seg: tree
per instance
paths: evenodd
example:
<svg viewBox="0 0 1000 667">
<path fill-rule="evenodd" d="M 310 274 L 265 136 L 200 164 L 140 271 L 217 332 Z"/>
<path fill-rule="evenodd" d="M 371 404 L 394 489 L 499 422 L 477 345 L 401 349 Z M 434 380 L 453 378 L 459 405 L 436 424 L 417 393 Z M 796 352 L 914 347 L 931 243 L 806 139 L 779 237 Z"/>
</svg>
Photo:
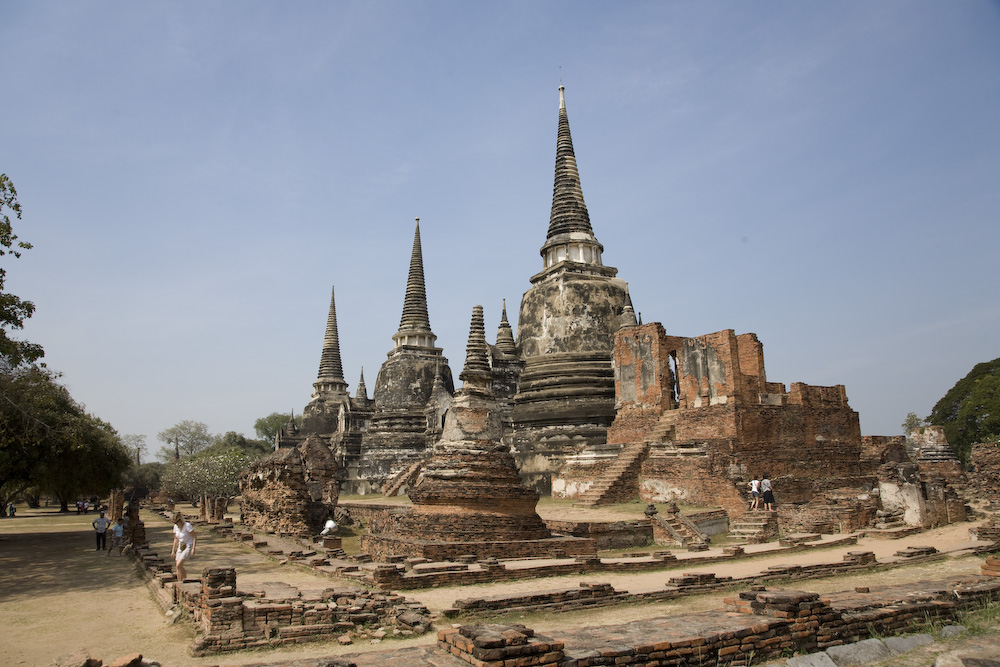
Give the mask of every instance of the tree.
<svg viewBox="0 0 1000 667">
<path fill-rule="evenodd" d="M 207 512 L 212 500 L 221 498 L 227 500 L 238 493 L 240 473 L 258 458 L 236 448 L 224 452 L 208 454 L 204 452 L 188 458 L 176 461 L 167 466 L 161 477 L 163 489 L 170 493 L 180 495 L 190 499 L 200 498 L 203 509 Z M 206 519 L 216 518 L 207 514 Z"/>
<path fill-rule="evenodd" d="M 70 502 L 81 496 L 104 496 L 113 489 L 121 486 L 124 473 L 128 470 L 132 463 L 131 453 L 122 443 L 114 429 L 107 423 L 81 410 L 64 415 L 64 422 L 55 436 L 56 444 L 53 458 L 43 464 L 38 474 L 38 478 L 41 488 L 54 494 L 60 503 L 61 511 L 67 512 Z"/>
<path fill-rule="evenodd" d="M 936 403 L 926 423 L 942 426 L 949 442 L 963 461 L 967 461 L 973 444 L 1000 436 L 1000 358 L 978 364 Z"/>
<path fill-rule="evenodd" d="M 23 300 L 16 296 L 5 292 L 6 270 L 0 266 L 0 355 L 10 368 L 15 368 L 23 364 L 30 364 L 44 356 L 44 350 L 40 345 L 13 339 L 9 336 L 8 331 L 22 329 L 25 321 L 31 317 L 35 309 L 33 302 Z M 0 257 L 10 254 L 17 258 L 21 256 L 21 251 L 32 248 L 30 243 L 19 241 L 13 229 L 10 214 L 14 215 L 17 219 L 21 219 L 21 207 L 13 184 L 6 174 L 0 174 Z"/>
<path fill-rule="evenodd" d="M 132 494 L 130 498 L 142 498 L 161 488 L 161 476 L 167 464 L 159 462 L 151 462 L 138 465 L 133 465 L 124 475 L 122 482 L 124 488 L 132 487 Z"/>
<path fill-rule="evenodd" d="M 287 413 L 273 412 L 265 417 L 257 419 L 254 426 L 258 439 L 267 443 L 272 448 L 279 431 L 292 419 L 292 413 Z M 302 417 L 300 416 L 293 418 L 297 426 L 301 426 Z"/>
<path fill-rule="evenodd" d="M 13 496 L 36 481 L 40 465 L 56 456 L 60 431 L 67 415 L 75 414 L 79 408 L 66 389 L 56 381 L 58 376 L 48 369 L 37 366 L 22 366 L 0 372 L 0 493 L 6 498 Z"/>
<path fill-rule="evenodd" d="M 219 454 L 234 449 L 244 452 L 256 459 L 261 457 L 271 452 L 273 448 L 265 441 L 248 439 L 243 435 L 233 431 L 229 431 L 222 435 L 216 436 L 215 441 L 211 446 L 202 451 L 203 454 Z"/>
<path fill-rule="evenodd" d="M 6 498 L 15 495 L 32 486 L 56 493 L 65 511 L 68 502 L 80 494 L 104 494 L 119 483 L 122 473 L 129 467 L 131 459 L 111 426 L 85 411 L 57 381 L 58 375 L 41 366 L 23 366 L 0 373 L 0 490 Z"/>
<path fill-rule="evenodd" d="M 141 454 L 146 451 L 146 435 L 142 434 L 124 434 L 120 436 L 123 445 L 134 455 L 135 465 L 137 466 L 141 465 Z"/>
<path fill-rule="evenodd" d="M 908 436 L 910 431 L 926 424 L 925 420 L 919 417 L 913 412 L 909 412 L 901 426 L 904 434 Z"/>
<path fill-rule="evenodd" d="M 159 433 L 157 438 L 167 444 L 158 452 L 158 457 L 165 461 L 171 461 L 178 457 L 185 457 L 193 455 L 209 447 L 216 440 L 209 432 L 206 424 L 190 420 L 185 420 Z"/>
</svg>

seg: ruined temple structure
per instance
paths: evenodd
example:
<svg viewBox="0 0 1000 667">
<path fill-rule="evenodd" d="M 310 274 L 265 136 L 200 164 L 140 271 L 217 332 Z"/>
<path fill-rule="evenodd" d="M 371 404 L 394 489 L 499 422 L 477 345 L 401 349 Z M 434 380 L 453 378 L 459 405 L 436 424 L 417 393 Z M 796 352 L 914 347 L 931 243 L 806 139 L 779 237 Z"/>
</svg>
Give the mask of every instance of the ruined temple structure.
<svg viewBox="0 0 1000 667">
<path fill-rule="evenodd" d="M 523 479 L 545 494 L 552 491 L 552 480 L 569 458 L 606 448 L 606 432 L 615 417 L 615 386 L 611 360 L 614 336 L 628 300 L 626 282 L 616 277 L 617 269 L 602 264 L 603 247 L 595 237 L 584 199 L 568 119 L 563 89 L 561 85 L 553 198 L 547 235 L 540 252 L 543 262 L 542 270 L 531 278 L 531 287 L 521 298 L 516 344 L 524 363 L 513 405 L 511 440 Z"/>
<path fill-rule="evenodd" d="M 242 474 L 240 481 L 242 523 L 260 531 L 285 535 L 304 536 L 315 535 L 321 528 L 325 520 L 333 515 L 339 495 L 339 468 L 328 446 L 318 435 L 307 435 L 294 447 L 280 447 L 270 454 L 255 462 Z"/>
<path fill-rule="evenodd" d="M 608 432 L 608 443 L 619 451 L 570 462 L 558 483 L 568 495 L 576 496 L 585 504 L 620 502 L 639 496 L 651 502 L 681 501 L 689 504 L 722 506 L 733 517 L 747 512 L 746 481 L 765 474 L 773 481 L 782 523 L 786 528 L 831 532 L 866 527 L 881 512 L 900 513 L 906 524 L 928 527 L 965 519 L 965 511 L 954 486 L 961 482 L 961 469 L 938 440 L 912 463 L 906 455 L 901 438 L 861 437 L 858 414 L 850 408 L 843 385 L 829 387 L 771 382 L 766 377 L 762 344 L 753 333 L 737 335 L 731 329 L 692 338 L 667 335 L 661 323 L 625 325 L 615 336 L 615 372 L 618 403 L 617 417 Z"/>
<path fill-rule="evenodd" d="M 423 466 L 419 479 L 408 494 L 412 502 L 412 509 L 388 515 L 384 521 L 371 524 L 372 534 L 363 536 L 362 549 L 378 558 L 397 555 L 443 560 L 464 556 L 508 558 L 536 556 L 561 556 L 594 552 L 594 540 L 552 536 L 535 510 L 539 494 L 522 483 L 509 448 L 501 442 L 502 426 L 498 400 L 492 391 L 493 375 L 488 359 L 489 347 L 485 341 L 482 306 L 476 306 L 473 311 L 464 370 L 459 374 L 464 386 L 456 394 L 446 415 L 441 438 L 434 447 L 432 456 Z"/>
<path fill-rule="evenodd" d="M 303 433 L 332 434 L 337 430 L 341 411 L 351 403 L 344 378 L 340 351 L 334 289 L 331 287 L 331 298 L 318 375 L 313 385 L 312 398 L 303 411 L 302 428 Z"/>
<path fill-rule="evenodd" d="M 450 367 L 440 348 L 435 346 L 436 336 L 431 330 L 428 313 L 418 218 L 415 230 L 403 308 L 399 329 L 392 337 L 394 344 L 379 372 L 373 392 L 374 410 L 367 427 L 361 437 L 356 479 L 350 480 L 354 491 L 364 493 L 379 489 L 384 481 L 402 469 L 423 458 L 428 449 L 440 436 L 444 413 L 450 403 L 454 388 Z"/>
<path fill-rule="evenodd" d="M 451 372 L 429 323 L 418 220 L 415 230 L 401 322 L 369 400 L 362 376 L 355 398 L 349 396 L 342 374 L 335 307 L 332 294 L 320 368 L 301 432 L 282 432 L 278 445 L 297 446 L 307 434 L 317 435 L 339 463 L 342 493 L 409 493 L 415 510 L 385 523 L 369 550 L 379 554 L 418 553 L 431 533 L 449 534 L 438 556 L 486 553 L 471 546 L 488 531 L 502 542 L 511 533 L 519 544 L 548 540 L 539 532 L 533 498 L 515 477 L 534 493 L 574 497 L 583 505 L 642 500 L 723 507 L 733 518 L 747 512 L 747 480 L 766 474 L 774 484 L 779 519 L 785 529 L 816 531 L 845 530 L 899 521 L 924 526 L 963 518 L 961 466 L 931 427 L 919 438 L 861 436 L 858 414 L 849 406 L 845 387 L 773 382 L 766 377 L 762 344 L 754 334 L 728 330 L 692 337 L 669 335 L 659 323 L 639 323 L 625 283 L 603 260 L 604 247 L 596 238 L 584 200 L 567 114 L 564 90 L 560 87 L 553 195 L 540 272 L 533 276 L 520 304 L 516 337 L 504 304 L 495 344 L 486 344 L 479 313 L 462 376 L 466 386 L 455 395 Z M 447 516 L 453 527 L 448 533 L 437 524 Z M 499 513 L 480 512 L 492 503 Z"/>
</svg>

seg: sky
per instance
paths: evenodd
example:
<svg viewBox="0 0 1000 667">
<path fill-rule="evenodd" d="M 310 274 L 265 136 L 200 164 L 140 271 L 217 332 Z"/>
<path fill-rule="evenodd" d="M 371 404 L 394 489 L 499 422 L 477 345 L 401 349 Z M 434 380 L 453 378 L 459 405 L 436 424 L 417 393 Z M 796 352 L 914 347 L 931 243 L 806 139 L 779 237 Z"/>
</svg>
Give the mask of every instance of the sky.
<svg viewBox="0 0 1000 667">
<path fill-rule="evenodd" d="M 14 232 L 35 246 L 19 258 L 3 257 L 8 291 L 35 303 L 37 312 L 18 336 L 45 346 L 45 358 L 79 402 L 124 434 L 145 434 L 151 452 L 159 448 L 158 433 L 184 419 L 205 422 L 213 434 L 234 431 L 253 437 L 255 419 L 277 411 L 301 413 L 317 376 L 331 289 L 335 289 L 343 370 L 353 396 L 363 366 L 369 395 L 400 325 L 415 219 L 419 216 L 430 323 L 456 376 L 462 367 L 473 305 L 483 305 L 491 343 L 505 298 L 515 328 L 520 299 L 539 270 L 551 203 L 560 83 L 565 94 L 583 192 L 606 265 L 617 267 L 644 322 L 661 321 L 670 335 L 694 336 L 726 329 L 756 333 L 763 343 L 768 381 L 844 386 L 864 434 L 897 435 L 908 412 L 922 415 L 976 364 L 1000 356 L 1000 1 L 653 2 L 527 1 L 160 2 L 4 0 L 0 5 L 0 62 L 4 63 L 0 124 L 0 170 L 13 180 L 24 212 Z"/>
</svg>

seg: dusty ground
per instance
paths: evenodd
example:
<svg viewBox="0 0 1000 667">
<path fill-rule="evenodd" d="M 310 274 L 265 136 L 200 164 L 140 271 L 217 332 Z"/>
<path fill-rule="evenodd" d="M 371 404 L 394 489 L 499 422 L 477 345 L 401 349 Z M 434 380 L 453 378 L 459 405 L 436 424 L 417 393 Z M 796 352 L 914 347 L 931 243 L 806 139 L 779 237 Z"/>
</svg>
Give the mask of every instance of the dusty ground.
<svg viewBox="0 0 1000 667">
<path fill-rule="evenodd" d="M 170 623 L 129 559 L 95 551 L 92 524 L 95 515 L 60 514 L 51 510 L 29 510 L 20 506 L 17 517 L 0 520 L 0 665 L 51 665 L 53 659 L 83 647 L 107 662 L 136 650 L 168 667 L 188 665 L 243 664 L 297 657 L 312 657 L 434 642 L 433 632 L 423 637 L 377 645 L 343 647 L 331 642 L 308 644 L 305 649 L 238 653 L 217 657 L 191 658 L 186 650 L 194 634 L 189 622 Z M 839 561 L 845 550 L 874 550 L 880 560 L 908 545 L 932 545 L 957 552 L 955 557 L 939 562 L 853 576 L 800 582 L 794 586 L 819 592 L 962 573 L 978 573 L 982 558 L 958 555 L 969 542 L 967 523 L 894 541 L 864 540 L 858 545 L 776 556 L 759 556 L 736 563 L 630 575 L 598 575 L 584 580 L 609 582 L 619 589 L 638 591 L 660 587 L 673 575 L 683 572 L 709 571 L 722 575 L 739 576 L 764 571 L 769 565 Z M 236 566 L 241 589 L 254 582 L 283 581 L 304 588 L 323 588 L 334 581 L 296 566 L 283 566 L 231 541 L 201 530 L 197 552 L 190 565 L 190 573 L 209 566 Z M 561 614 L 530 614 L 513 618 L 547 634 L 562 628 L 626 622 L 638 618 L 722 607 L 722 593 L 686 598 L 682 601 Z M 435 611 L 449 607 L 459 598 L 522 591 L 564 588 L 576 585 L 582 577 L 572 576 L 500 584 L 406 592 Z M 151 545 L 169 553 L 169 523 L 152 514 L 143 513 Z"/>
</svg>

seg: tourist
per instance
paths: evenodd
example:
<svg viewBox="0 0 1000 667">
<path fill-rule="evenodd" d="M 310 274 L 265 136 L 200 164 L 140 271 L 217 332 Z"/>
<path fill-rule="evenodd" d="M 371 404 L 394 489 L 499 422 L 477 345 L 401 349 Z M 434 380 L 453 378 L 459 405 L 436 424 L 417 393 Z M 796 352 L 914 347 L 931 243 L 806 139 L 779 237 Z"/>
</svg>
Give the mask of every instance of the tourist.
<svg viewBox="0 0 1000 667">
<path fill-rule="evenodd" d="M 91 523 L 96 532 L 96 550 L 100 551 L 106 549 L 106 532 L 111 523 L 110 520 L 105 517 L 105 513 L 102 511 L 97 519 L 96 519 Z"/>
<path fill-rule="evenodd" d="M 331 518 L 326 521 L 323 529 L 320 534 L 320 535 L 324 537 L 331 534 L 336 532 L 337 528 L 337 525 L 334 520 Z"/>
<path fill-rule="evenodd" d="M 773 511 L 774 499 L 772 488 L 772 484 L 767 474 L 765 472 L 760 483 L 760 488 L 763 496 L 764 510 L 767 511 Z"/>
<path fill-rule="evenodd" d="M 748 482 L 752 498 L 750 506 L 751 511 L 758 510 L 760 498 L 760 481 L 756 478 L 751 478 L 750 482 Z"/>
<path fill-rule="evenodd" d="M 174 537 L 171 555 L 175 560 L 178 582 L 183 583 L 186 577 L 186 570 L 183 563 L 194 554 L 196 541 L 193 525 L 186 521 L 181 513 L 177 512 L 174 517 L 174 525 L 173 529 Z"/>
<path fill-rule="evenodd" d="M 115 521 L 111 528 L 112 534 L 111 542 L 108 551 L 107 555 L 110 556 L 111 551 L 117 546 L 119 550 L 119 555 L 122 555 L 124 547 L 124 520 L 120 518 Z"/>
</svg>

